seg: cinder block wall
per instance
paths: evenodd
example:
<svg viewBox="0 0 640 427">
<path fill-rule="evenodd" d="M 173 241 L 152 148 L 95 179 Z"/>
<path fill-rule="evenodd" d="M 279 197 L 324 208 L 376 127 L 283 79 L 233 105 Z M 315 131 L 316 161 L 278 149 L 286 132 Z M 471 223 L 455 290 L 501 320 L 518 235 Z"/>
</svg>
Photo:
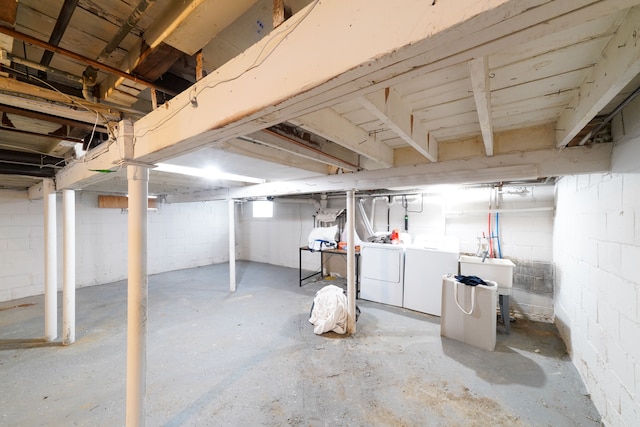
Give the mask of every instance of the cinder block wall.
<svg viewBox="0 0 640 427">
<path fill-rule="evenodd" d="M 228 261 L 228 235 L 227 206 L 225 202 L 162 205 L 157 211 L 149 211 L 148 246 L 148 270 L 150 274 Z M 29 201 L 26 192 L 0 191 L 0 302 L 44 293 L 44 209 L 42 200 Z M 102 284 L 127 278 L 127 214 L 118 209 L 98 209 L 97 194 L 83 192 L 76 192 L 76 286 L 80 287 Z M 61 195 L 57 200 L 58 288 L 62 289 L 62 222 L 63 216 Z"/>
<path fill-rule="evenodd" d="M 612 173 L 566 177 L 557 184 L 557 209 L 554 238 L 554 259 L 556 266 L 556 285 L 555 298 L 556 322 L 568 346 L 573 362 L 580 373 L 606 425 L 615 426 L 637 426 L 640 418 L 640 161 L 640 103 L 636 98 L 613 123 L 615 145 L 612 163 Z"/>
</svg>

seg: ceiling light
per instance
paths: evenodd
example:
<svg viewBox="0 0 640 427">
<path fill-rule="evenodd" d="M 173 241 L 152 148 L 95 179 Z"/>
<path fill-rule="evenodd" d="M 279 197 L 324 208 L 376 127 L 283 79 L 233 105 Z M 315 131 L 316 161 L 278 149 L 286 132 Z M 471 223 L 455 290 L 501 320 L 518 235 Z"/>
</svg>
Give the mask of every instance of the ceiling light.
<svg viewBox="0 0 640 427">
<path fill-rule="evenodd" d="M 202 169 L 183 166 L 160 163 L 153 170 L 157 171 L 181 174 L 192 176 L 200 177 L 213 180 L 225 180 L 236 181 L 259 184 L 266 182 L 266 180 L 258 178 L 235 174 L 225 173 L 213 168 Z"/>
</svg>

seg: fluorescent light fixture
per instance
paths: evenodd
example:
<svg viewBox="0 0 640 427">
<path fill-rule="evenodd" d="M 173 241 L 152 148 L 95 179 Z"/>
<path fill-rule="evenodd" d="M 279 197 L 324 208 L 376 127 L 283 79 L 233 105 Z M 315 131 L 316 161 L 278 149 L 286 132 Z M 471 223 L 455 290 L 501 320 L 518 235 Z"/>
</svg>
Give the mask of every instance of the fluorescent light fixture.
<svg viewBox="0 0 640 427">
<path fill-rule="evenodd" d="M 236 181 L 259 184 L 266 182 L 266 180 L 258 178 L 235 174 L 225 173 L 213 168 L 202 169 L 183 166 L 160 163 L 153 170 L 172 173 L 182 174 L 192 176 L 200 177 L 213 180 L 225 180 Z"/>
</svg>

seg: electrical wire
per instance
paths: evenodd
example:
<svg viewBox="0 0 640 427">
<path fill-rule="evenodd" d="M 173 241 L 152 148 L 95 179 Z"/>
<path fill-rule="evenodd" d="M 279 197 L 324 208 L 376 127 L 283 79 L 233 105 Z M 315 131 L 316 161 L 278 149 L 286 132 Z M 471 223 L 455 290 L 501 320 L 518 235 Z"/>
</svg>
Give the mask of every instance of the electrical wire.
<svg viewBox="0 0 640 427">
<path fill-rule="evenodd" d="M 311 13 L 321 0 L 315 0 L 303 16 L 293 25 L 278 32 L 271 39 L 267 41 L 258 54 L 251 65 L 243 71 L 236 75 L 227 79 L 215 81 L 209 84 L 203 86 L 198 90 L 196 82 L 190 91 L 188 101 L 174 111 L 160 122 L 155 125 L 141 131 L 141 133 L 134 135 L 134 142 L 136 137 L 143 137 L 165 125 L 170 120 L 186 108 L 193 105 L 197 106 L 197 97 L 206 90 L 214 88 L 222 84 L 234 81 L 263 64 L 275 51 L 280 45 Z M 271 42 L 281 35 L 283 35 L 268 52 L 261 59 L 261 57 Z"/>
<path fill-rule="evenodd" d="M 78 102 L 68 95 L 62 92 L 52 85 L 46 81 L 28 73 L 9 66 L 3 66 L 3 68 L 10 70 L 16 73 L 21 74 L 25 76 L 29 79 L 33 79 L 47 86 L 53 90 L 66 98 L 74 105 L 76 105 L 84 109 L 101 117 L 110 135 L 115 139 L 115 135 L 109 121 L 103 114 L 96 110 L 91 109 L 83 103 Z"/>
</svg>

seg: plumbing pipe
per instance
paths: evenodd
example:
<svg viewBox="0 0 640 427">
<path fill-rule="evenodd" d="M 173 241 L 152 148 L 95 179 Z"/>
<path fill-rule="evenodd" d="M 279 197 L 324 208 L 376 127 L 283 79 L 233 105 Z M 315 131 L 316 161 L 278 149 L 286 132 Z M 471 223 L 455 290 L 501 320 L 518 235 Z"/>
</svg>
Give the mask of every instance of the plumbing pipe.
<svg viewBox="0 0 640 427">
<path fill-rule="evenodd" d="M 363 207 L 364 199 L 360 199 L 358 206 L 360 212 L 363 219 L 363 222 L 367 232 L 369 236 L 373 236 L 375 233 Z"/>
<path fill-rule="evenodd" d="M 230 288 L 230 292 L 236 292 L 236 273 L 235 232 L 235 203 L 234 199 L 229 199 L 228 204 L 229 230 L 229 272 Z"/>
<path fill-rule="evenodd" d="M 356 332 L 355 308 L 356 304 L 355 273 L 355 211 L 355 203 L 354 190 L 348 190 L 346 196 L 347 222 L 349 226 L 347 228 L 347 312 L 347 333 L 352 334 Z"/>
<path fill-rule="evenodd" d="M 493 255 L 492 235 L 491 228 L 491 213 L 489 209 L 488 218 L 488 229 L 489 249 L 489 257 L 491 258 L 495 257 Z"/>
<path fill-rule="evenodd" d="M 55 185 L 52 179 L 43 179 L 44 194 L 44 234 L 45 256 L 45 330 L 44 339 L 48 342 L 53 342 L 57 337 L 57 258 L 56 205 L 56 198 Z"/>
<path fill-rule="evenodd" d="M 75 194 L 74 190 L 67 189 L 63 191 L 63 332 L 62 341 L 63 345 L 69 345 L 75 343 Z"/>
<path fill-rule="evenodd" d="M 549 207 L 527 208 L 513 208 L 493 209 L 489 212 L 494 213 L 518 213 L 537 212 L 552 211 L 555 209 L 550 206 Z M 452 216 L 475 215 L 485 215 L 487 211 L 485 210 L 471 210 L 469 211 L 449 211 L 444 213 L 445 216 Z"/>
<path fill-rule="evenodd" d="M 127 336 L 126 400 L 126 426 L 145 426 L 146 363 L 147 355 L 147 310 L 148 288 L 147 263 L 147 246 L 148 226 L 147 217 L 149 168 L 145 166 L 129 164 L 127 168 L 128 191 L 128 295 Z"/>
</svg>

